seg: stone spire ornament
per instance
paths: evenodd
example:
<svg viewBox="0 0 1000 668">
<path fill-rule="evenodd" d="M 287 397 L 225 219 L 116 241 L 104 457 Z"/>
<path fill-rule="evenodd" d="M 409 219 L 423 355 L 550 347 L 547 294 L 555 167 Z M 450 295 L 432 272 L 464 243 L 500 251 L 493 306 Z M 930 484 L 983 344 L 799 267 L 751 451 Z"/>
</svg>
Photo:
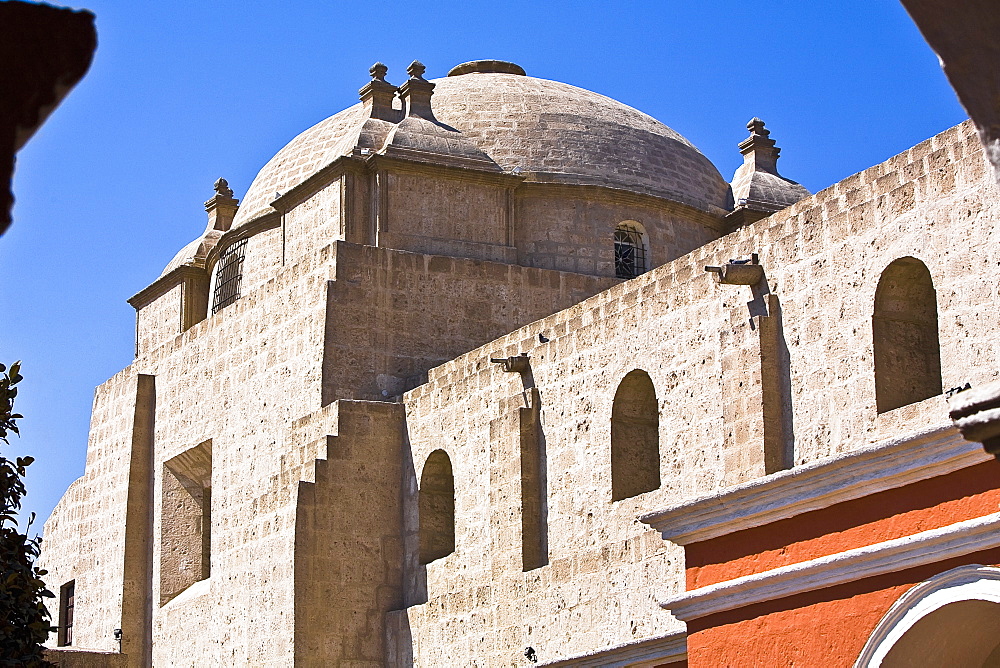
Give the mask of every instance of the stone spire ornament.
<svg viewBox="0 0 1000 668">
<path fill-rule="evenodd" d="M 423 78 L 426 68 L 420 61 L 415 60 L 407 67 L 407 73 L 411 76 L 399 89 L 399 97 L 404 102 L 405 110 L 405 116 L 416 116 L 436 123 L 432 110 L 430 101 L 435 85 Z"/>
<path fill-rule="evenodd" d="M 382 62 L 376 62 L 370 67 L 369 72 L 373 80 L 385 81 L 385 77 L 388 71 L 388 67 Z"/>
<path fill-rule="evenodd" d="M 213 185 L 215 195 L 205 203 L 205 208 L 208 215 L 208 230 L 216 230 L 224 232 L 230 228 L 238 208 L 239 201 L 233 197 L 234 192 L 225 178 L 218 178 Z"/>
<path fill-rule="evenodd" d="M 744 163 L 737 170 L 730 184 L 733 210 L 726 218 L 731 230 L 757 221 L 810 195 L 809 191 L 799 184 L 783 177 L 778 173 L 776 165 L 780 152 L 761 118 L 753 117 L 746 126 L 751 135 L 739 143 L 738 147 L 744 158 Z"/>
<path fill-rule="evenodd" d="M 359 90 L 359 95 L 367 110 L 369 118 L 393 122 L 398 120 L 399 113 L 392 108 L 392 104 L 397 88 L 384 79 L 389 69 L 383 62 L 376 62 L 369 69 L 371 80 Z"/>
<path fill-rule="evenodd" d="M 223 197 L 232 198 L 234 193 L 233 191 L 229 186 L 228 181 L 224 178 L 220 178 L 215 181 L 213 187 L 216 194 Z"/>
</svg>

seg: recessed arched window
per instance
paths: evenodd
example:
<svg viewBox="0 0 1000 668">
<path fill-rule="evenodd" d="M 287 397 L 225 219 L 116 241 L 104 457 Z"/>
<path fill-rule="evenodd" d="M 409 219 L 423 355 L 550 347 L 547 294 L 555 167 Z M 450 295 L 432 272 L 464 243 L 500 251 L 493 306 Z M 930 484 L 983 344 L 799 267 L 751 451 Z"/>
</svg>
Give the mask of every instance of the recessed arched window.
<svg viewBox="0 0 1000 668">
<path fill-rule="evenodd" d="M 455 549 L 455 507 L 454 480 L 450 458 L 443 450 L 434 450 L 427 459 L 421 475 L 419 490 L 419 519 L 420 563 L 425 564 L 451 554 Z"/>
<path fill-rule="evenodd" d="M 658 408 L 654 386 L 648 374 L 642 370 L 633 370 L 625 376 L 617 389 L 612 407 L 611 433 L 612 498 L 617 501 L 657 489 L 660 485 L 660 472 Z"/>
<path fill-rule="evenodd" d="M 880 413 L 923 400 L 941 393 L 942 387 L 936 296 L 931 276 L 924 263 L 914 257 L 903 257 L 892 262 L 881 275 L 876 291 L 873 318 L 874 365 L 877 409 Z"/>
<path fill-rule="evenodd" d="M 641 225 L 633 221 L 624 221 L 617 226 L 614 233 L 614 243 L 615 271 L 618 278 L 630 279 L 648 271 L 647 258 L 646 235 Z"/>
</svg>

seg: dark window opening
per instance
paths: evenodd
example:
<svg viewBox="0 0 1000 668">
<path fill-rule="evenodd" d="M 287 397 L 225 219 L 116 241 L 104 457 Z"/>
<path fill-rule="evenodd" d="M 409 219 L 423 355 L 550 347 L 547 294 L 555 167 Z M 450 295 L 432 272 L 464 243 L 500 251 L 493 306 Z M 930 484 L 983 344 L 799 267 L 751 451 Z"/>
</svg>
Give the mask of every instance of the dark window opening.
<svg viewBox="0 0 1000 668">
<path fill-rule="evenodd" d="M 615 269 L 617 278 L 631 279 L 647 271 L 645 247 L 642 233 L 637 227 L 623 222 L 616 229 L 614 235 Z"/>
<path fill-rule="evenodd" d="M 59 614 L 59 623 L 57 635 L 57 646 L 70 646 L 73 642 L 73 627 L 75 600 L 75 580 L 62 585 L 60 591 Z"/>
<path fill-rule="evenodd" d="M 221 251 L 218 261 L 212 312 L 214 314 L 240 298 L 240 286 L 242 275 L 242 267 L 246 251 L 247 239 L 243 238 Z"/>
<path fill-rule="evenodd" d="M 658 489 L 661 483 L 660 470 L 658 407 L 654 386 L 646 371 L 636 369 L 627 374 L 616 391 L 612 409 L 611 438 L 612 500 L 617 501 Z"/>
<path fill-rule="evenodd" d="M 419 518 L 420 563 L 425 564 L 451 554 L 455 549 L 455 507 L 454 480 L 450 458 L 443 450 L 436 450 L 428 457 L 421 475 L 418 506 Z"/>
<path fill-rule="evenodd" d="M 936 295 L 930 273 L 921 261 L 911 256 L 893 261 L 881 275 L 876 291 L 873 318 L 874 367 L 877 411 L 882 413 L 941 394 L 942 386 Z"/>
</svg>

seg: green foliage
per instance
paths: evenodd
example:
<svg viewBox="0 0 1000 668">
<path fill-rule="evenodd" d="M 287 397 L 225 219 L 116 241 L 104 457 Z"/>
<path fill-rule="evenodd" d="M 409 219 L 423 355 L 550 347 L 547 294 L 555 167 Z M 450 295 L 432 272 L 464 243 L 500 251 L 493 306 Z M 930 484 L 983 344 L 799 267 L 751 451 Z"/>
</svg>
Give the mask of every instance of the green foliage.
<svg viewBox="0 0 1000 668">
<path fill-rule="evenodd" d="M 52 665 L 44 660 L 42 644 L 51 631 L 50 614 L 43 599 L 54 597 L 40 577 L 47 573 L 35 567 L 34 563 L 39 554 L 41 539 L 37 537 L 29 538 L 27 533 L 34 519 L 34 513 L 30 517 L 24 533 L 19 532 L 16 517 L 26 490 L 22 478 L 33 461 L 33 457 L 19 457 L 12 461 L 0 455 L 0 666 L 18 666 L 31 667 Z M 20 434 L 16 422 L 23 416 L 14 412 L 13 403 L 17 393 L 16 384 L 22 380 L 19 362 L 11 365 L 10 370 L 0 363 L 0 441 L 9 446 L 8 434 Z"/>
</svg>

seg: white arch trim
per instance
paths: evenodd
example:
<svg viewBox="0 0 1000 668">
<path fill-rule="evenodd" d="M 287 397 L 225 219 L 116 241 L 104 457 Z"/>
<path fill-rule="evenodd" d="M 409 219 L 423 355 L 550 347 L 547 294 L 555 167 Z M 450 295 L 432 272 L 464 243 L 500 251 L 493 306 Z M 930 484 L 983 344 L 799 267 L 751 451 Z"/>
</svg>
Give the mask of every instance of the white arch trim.
<svg viewBox="0 0 1000 668">
<path fill-rule="evenodd" d="M 855 668 L 878 668 L 892 648 L 918 621 L 946 605 L 964 601 L 980 600 L 1000 604 L 1000 568 L 972 564 L 959 567 L 939 574 L 913 587 L 897 600 L 881 620 L 871 635 L 854 665 Z"/>
</svg>

